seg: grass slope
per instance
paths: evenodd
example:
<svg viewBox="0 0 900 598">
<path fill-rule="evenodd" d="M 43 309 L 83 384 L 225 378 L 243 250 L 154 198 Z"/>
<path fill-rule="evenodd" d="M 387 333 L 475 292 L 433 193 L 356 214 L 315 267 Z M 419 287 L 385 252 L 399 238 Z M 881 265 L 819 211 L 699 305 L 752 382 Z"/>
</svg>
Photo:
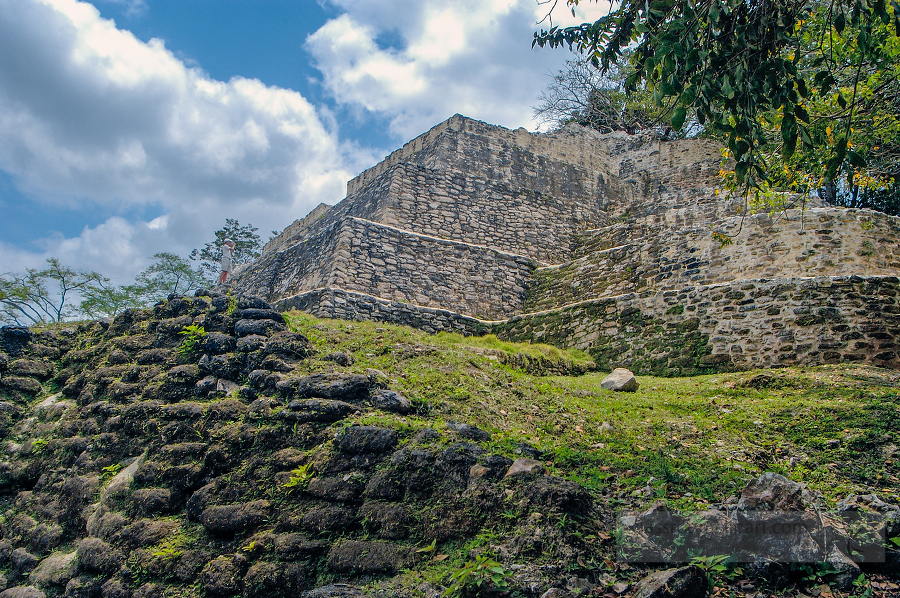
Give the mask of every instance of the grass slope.
<svg viewBox="0 0 900 598">
<path fill-rule="evenodd" d="M 322 356 L 338 350 L 353 356 L 352 371 L 381 370 L 390 378 L 392 387 L 403 392 L 418 405 L 418 416 L 381 415 L 361 421 L 412 430 L 424 427 L 440 429 L 451 419 L 482 427 L 493 435 L 493 451 L 515 458 L 523 441 L 546 453 L 551 473 L 574 480 L 589 488 L 598 500 L 639 506 L 661 496 L 682 509 L 726 499 L 763 471 L 775 471 L 822 492 L 829 499 L 875 491 L 887 500 L 897 500 L 897 444 L 900 440 L 900 393 L 898 372 L 859 365 L 838 365 L 677 378 L 639 377 L 640 387 L 636 393 L 616 393 L 600 388 L 604 372 L 592 372 L 581 376 L 533 375 L 516 366 L 515 354 L 559 364 L 563 370 L 590 360 L 582 351 L 564 351 L 547 345 L 504 343 L 493 337 L 469 338 L 443 333 L 432 336 L 406 327 L 377 323 L 321 320 L 300 312 L 288 314 L 292 328 L 308 336 Z"/>
</svg>

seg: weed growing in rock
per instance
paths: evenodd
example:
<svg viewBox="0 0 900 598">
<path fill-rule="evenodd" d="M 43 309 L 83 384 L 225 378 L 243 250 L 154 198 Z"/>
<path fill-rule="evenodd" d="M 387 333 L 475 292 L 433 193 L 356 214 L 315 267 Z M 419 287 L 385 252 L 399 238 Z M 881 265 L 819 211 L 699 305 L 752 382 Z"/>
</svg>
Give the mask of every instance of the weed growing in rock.
<svg viewBox="0 0 900 598">
<path fill-rule="evenodd" d="M 453 572 L 450 578 L 452 583 L 441 596 L 455 598 L 464 596 L 472 592 L 476 592 L 488 582 L 499 588 L 508 586 L 507 579 L 512 573 L 504 568 L 500 563 L 485 555 L 479 555 L 473 560 L 469 561 L 462 567 Z"/>
<path fill-rule="evenodd" d="M 187 357 L 194 355 L 199 349 L 199 344 L 206 332 L 202 325 L 191 325 L 186 326 L 178 334 L 186 336 L 177 350 L 178 354 Z"/>
<path fill-rule="evenodd" d="M 168 561 L 173 561 L 182 555 L 183 551 L 178 548 L 171 546 L 164 546 L 159 549 L 154 551 L 151 553 L 153 557 L 162 559 Z"/>
<path fill-rule="evenodd" d="M 123 465 L 117 463 L 102 468 L 100 477 L 100 481 L 104 482 L 114 477 L 121 471 Z"/>
<path fill-rule="evenodd" d="M 743 576 L 743 570 L 739 567 L 735 566 L 729 562 L 730 557 L 727 555 L 714 555 L 710 556 L 698 556 L 693 558 L 689 564 L 696 566 L 704 571 L 707 575 L 710 588 L 711 589 L 721 580 L 725 580 L 732 581 Z"/>
<path fill-rule="evenodd" d="M 291 471 L 291 476 L 287 482 L 281 486 L 289 492 L 293 492 L 295 490 L 304 490 L 314 475 L 310 470 L 312 464 L 306 464 L 298 467 Z"/>
<path fill-rule="evenodd" d="M 32 452 L 37 455 L 41 454 L 45 451 L 49 441 L 47 439 L 39 438 L 32 442 Z"/>
</svg>

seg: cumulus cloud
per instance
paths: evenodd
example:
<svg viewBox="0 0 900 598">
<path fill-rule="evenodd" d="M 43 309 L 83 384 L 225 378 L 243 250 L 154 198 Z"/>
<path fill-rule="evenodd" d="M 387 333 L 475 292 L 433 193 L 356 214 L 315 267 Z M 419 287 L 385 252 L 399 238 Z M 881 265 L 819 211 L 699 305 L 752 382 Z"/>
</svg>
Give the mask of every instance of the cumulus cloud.
<svg viewBox="0 0 900 598">
<path fill-rule="evenodd" d="M 460 0 L 449 5 L 441 0 L 425 0 L 413 3 L 399 0 L 372 0 L 365 2 L 332 0 L 344 13 L 333 19 L 307 38 L 306 46 L 323 75 L 323 85 L 338 103 L 389 116 L 393 133 L 403 141 L 421 133 L 455 112 L 509 127 L 535 128 L 531 106 L 548 81 L 547 74 L 555 72 L 570 55 L 562 50 L 531 50 L 532 35 L 552 5 L 531 0 Z M 561 1 L 553 12 L 553 24 L 567 25 L 597 18 L 608 10 L 608 3 L 582 2 L 575 18 Z"/>
<path fill-rule="evenodd" d="M 215 81 L 198 68 L 189 68 L 158 40 L 143 42 L 102 17 L 92 5 L 72 0 L 0 0 L 0 168 L 11 175 L 26 197 L 70 208 L 88 204 L 113 212 L 133 206 L 151 205 L 168 214 L 163 222 L 129 222 L 117 217 L 84 231 L 78 239 L 51 238 L 40 241 L 46 255 L 67 254 L 78 265 L 107 272 L 124 270 L 121 263 L 164 250 L 183 251 L 202 245 L 227 217 L 252 222 L 266 232 L 286 225 L 322 201 L 332 203 L 343 197 L 346 180 L 374 159 L 369 151 L 339 142 L 333 122 L 297 92 L 238 77 L 226 82 Z M 15 264 L 0 256 L 0 271 L 14 269 Z M 139 10 L 143 2 L 130 3 Z"/>
<path fill-rule="evenodd" d="M 99 271 L 119 283 L 129 282 L 155 252 L 170 251 L 183 255 L 204 244 L 228 217 L 258 226 L 263 240 L 321 202 L 334 203 L 343 197 L 347 180 L 394 148 L 366 148 L 341 139 L 334 115 L 327 107 L 313 105 L 297 92 L 238 77 L 225 82 L 213 79 L 197 66 L 185 64 L 158 38 L 145 43 L 101 16 L 93 5 L 75 0 L 0 0 L 0 166 L 28 201 L 104 215 L 71 239 L 59 234 L 32 241 L 28 250 L 0 241 L 0 273 L 41 266 L 45 257 L 57 257 L 70 266 Z M 568 56 L 566 51 L 530 50 L 531 35 L 547 7 L 532 0 L 461 0 L 449 4 L 441 0 L 330 0 L 340 14 L 307 38 L 306 46 L 322 74 L 321 84 L 345 112 L 362 114 L 365 122 L 389 122 L 398 145 L 457 112 L 508 127 L 531 126 L 531 105 L 552 74 Z M 144 0 L 118 0 L 134 14 L 150 9 Z M 562 6 L 554 20 L 575 22 Z M 161 216 L 145 221 L 131 215 L 145 212 Z M 605 4 L 581 3 L 592 10 L 605 10 Z"/>
</svg>

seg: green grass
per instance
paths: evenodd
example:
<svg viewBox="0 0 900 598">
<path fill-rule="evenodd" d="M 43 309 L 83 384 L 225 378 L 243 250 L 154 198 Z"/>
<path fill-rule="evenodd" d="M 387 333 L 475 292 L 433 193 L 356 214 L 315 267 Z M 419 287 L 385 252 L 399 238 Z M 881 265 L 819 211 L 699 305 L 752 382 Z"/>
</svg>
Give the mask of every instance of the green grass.
<svg viewBox="0 0 900 598">
<path fill-rule="evenodd" d="M 419 408 L 419 415 L 368 414 L 358 416 L 357 422 L 396 427 L 406 439 L 424 426 L 442 430 L 446 420 L 464 421 L 493 433 L 489 449 L 516 459 L 518 444 L 524 442 L 546 452 L 545 461 L 552 473 L 580 482 L 599 499 L 632 503 L 649 502 L 654 498 L 636 495 L 649 484 L 656 496 L 684 509 L 726 499 L 763 471 L 777 471 L 824 493 L 831 500 L 853 492 L 878 492 L 889 499 L 897 486 L 895 466 L 882 449 L 900 441 L 900 395 L 897 372 L 859 365 L 797 368 L 680 378 L 639 377 L 640 389 L 634 393 L 615 393 L 600 388 L 605 371 L 576 376 L 535 376 L 504 364 L 495 351 L 574 362 L 589 359 L 585 354 L 544 345 L 503 342 L 492 336 L 476 338 L 444 333 L 431 335 L 405 327 L 380 323 L 327 320 L 294 311 L 289 318 L 292 328 L 308 336 L 321 356 L 340 350 L 352 355 L 355 363 L 346 369 L 314 357 L 300 367 L 312 372 L 332 367 L 360 373 L 374 367 L 389 376 L 391 388 L 406 394 Z M 600 430 L 604 421 L 614 426 L 611 431 Z"/>
</svg>

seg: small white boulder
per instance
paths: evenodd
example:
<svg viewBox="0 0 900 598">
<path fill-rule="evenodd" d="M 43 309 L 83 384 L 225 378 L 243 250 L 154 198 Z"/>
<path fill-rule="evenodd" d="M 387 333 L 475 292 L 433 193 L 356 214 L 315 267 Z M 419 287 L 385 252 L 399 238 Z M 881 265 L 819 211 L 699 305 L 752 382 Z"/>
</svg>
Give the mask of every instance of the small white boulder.
<svg viewBox="0 0 900 598">
<path fill-rule="evenodd" d="M 638 389 L 639 385 L 634 375 L 630 370 L 623 368 L 615 368 L 601 383 L 601 387 L 608 390 L 626 392 L 634 392 Z"/>
</svg>

